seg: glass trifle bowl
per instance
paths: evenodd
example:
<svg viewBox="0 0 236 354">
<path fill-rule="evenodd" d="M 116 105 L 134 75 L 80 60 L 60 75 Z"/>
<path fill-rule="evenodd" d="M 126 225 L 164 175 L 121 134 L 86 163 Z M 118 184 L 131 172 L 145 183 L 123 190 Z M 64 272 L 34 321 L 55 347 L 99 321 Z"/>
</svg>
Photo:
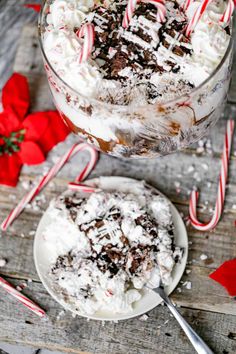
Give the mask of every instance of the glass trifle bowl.
<svg viewBox="0 0 236 354">
<path fill-rule="evenodd" d="M 223 109 L 230 81 L 233 52 L 233 38 L 230 25 L 220 23 L 220 19 L 227 5 L 223 0 L 213 0 L 189 37 L 185 36 L 185 29 L 189 20 L 199 5 L 199 1 L 193 1 L 187 10 L 183 10 L 181 1 L 166 0 L 166 19 L 162 24 L 154 18 L 155 5 L 147 3 L 140 3 L 130 20 L 128 28 L 123 28 L 122 24 L 127 2 L 82 0 L 46 0 L 42 9 L 39 22 L 40 41 L 48 80 L 55 104 L 62 118 L 73 132 L 89 143 L 94 145 L 102 151 L 117 157 L 148 158 L 165 155 L 186 147 L 200 139 L 219 118 Z M 80 63 L 78 59 L 86 38 L 79 38 L 78 33 L 80 26 L 89 22 L 93 24 L 95 40 L 92 52 L 85 62 Z"/>
</svg>

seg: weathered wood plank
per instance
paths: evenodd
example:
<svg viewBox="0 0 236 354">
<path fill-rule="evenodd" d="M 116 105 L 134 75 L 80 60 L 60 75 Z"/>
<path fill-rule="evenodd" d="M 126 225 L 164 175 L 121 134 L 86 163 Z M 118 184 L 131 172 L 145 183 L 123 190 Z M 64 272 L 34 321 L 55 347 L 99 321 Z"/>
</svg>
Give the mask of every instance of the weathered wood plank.
<svg viewBox="0 0 236 354">
<path fill-rule="evenodd" d="M 144 179 L 163 192 L 173 201 L 180 204 L 188 205 L 190 192 L 194 186 L 199 188 L 201 192 L 199 207 L 204 207 L 208 210 L 214 206 L 215 202 L 220 166 L 220 158 L 212 156 L 194 156 L 180 152 L 163 158 L 148 161 L 144 160 L 130 160 L 112 158 L 102 154 L 99 162 L 91 176 L 108 175 L 121 175 L 140 179 Z M 46 162 L 38 166 L 28 167 L 24 167 L 23 171 L 25 175 L 31 176 L 32 182 L 38 176 L 42 175 L 43 172 L 55 163 L 56 159 L 60 156 L 71 146 L 73 141 L 76 141 L 76 137 L 71 136 L 66 143 L 63 143 L 56 147 L 49 155 Z M 88 157 L 85 152 L 80 154 L 64 166 L 59 176 L 68 181 L 74 179 L 86 162 Z M 236 212 L 233 207 L 236 203 L 235 195 L 236 189 L 236 159 L 232 159 L 230 166 L 229 181 L 226 200 L 225 211 Z M 2 207 L 10 208 L 15 203 L 9 198 L 9 194 L 15 194 L 18 200 L 25 191 L 20 189 L 6 189 L 6 187 L 2 187 Z M 209 204 L 204 206 L 204 202 Z"/>
<path fill-rule="evenodd" d="M 232 78 L 229 93 L 228 98 L 229 102 L 234 103 L 235 105 L 236 101 L 236 47 L 234 44 L 234 54 L 233 63 Z M 234 25 L 233 23 L 234 31 L 234 35 L 236 38 L 236 18 L 234 15 Z"/>
<path fill-rule="evenodd" d="M 40 284 L 32 283 L 25 293 L 29 295 L 47 310 L 49 317 L 48 321 L 40 320 L 22 307 L 9 297 L 0 296 L 1 311 L 0 316 L 0 340 L 27 344 L 31 346 L 46 347 L 52 350 L 59 350 L 72 353 L 81 353 L 123 354 L 127 353 L 132 354 L 175 354 L 189 354 L 194 352 L 186 337 L 175 321 L 170 315 L 166 307 L 161 306 L 150 312 L 148 320 L 144 322 L 137 319 L 133 319 L 116 323 L 107 323 L 103 326 L 101 322 L 89 321 L 80 317 L 73 319 L 69 313 L 59 319 L 57 318 L 60 308 L 57 304 L 45 291 Z M 179 309 L 186 319 L 211 347 L 215 353 L 224 353 L 233 354 L 236 350 L 236 342 L 235 337 L 236 331 L 235 316 L 185 309 Z M 0 290 L 0 294 L 3 295 L 2 290 Z"/>
<path fill-rule="evenodd" d="M 233 66 L 232 74 L 232 78 L 230 86 L 229 95 L 228 93 L 228 98 L 229 102 L 235 104 L 236 102 L 236 78 L 235 80 L 236 76 L 236 55 L 234 55 Z"/>
<path fill-rule="evenodd" d="M 33 23 L 36 25 L 38 15 L 34 11 L 26 9 L 22 5 L 28 2 L 24 0 L 1 0 L 0 3 L 0 44 L 1 42 L 0 51 L 0 92 L 4 84 L 11 74 L 15 57 L 19 42 L 20 36 L 21 31 L 23 26 L 28 23 Z M 34 0 L 34 3 L 40 3 L 42 0 Z"/>
</svg>

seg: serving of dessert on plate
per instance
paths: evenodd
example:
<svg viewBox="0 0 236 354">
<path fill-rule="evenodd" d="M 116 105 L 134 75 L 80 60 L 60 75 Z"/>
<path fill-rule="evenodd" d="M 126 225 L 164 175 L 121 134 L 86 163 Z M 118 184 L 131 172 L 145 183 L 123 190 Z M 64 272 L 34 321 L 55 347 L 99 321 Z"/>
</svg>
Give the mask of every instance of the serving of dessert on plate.
<svg viewBox="0 0 236 354">
<path fill-rule="evenodd" d="M 50 86 L 56 106 L 69 127 L 80 136 L 104 151 L 116 156 L 137 157 L 153 157 L 169 153 L 192 143 L 204 135 L 209 127 L 219 118 L 227 92 L 231 70 L 232 50 L 231 25 L 220 20 L 228 3 L 223 0 L 210 1 L 191 34 L 186 34 L 186 27 L 193 17 L 201 1 L 191 1 L 186 11 L 183 0 L 165 0 L 166 11 L 165 18 L 162 22 L 157 21 L 157 7 L 148 1 L 138 2 L 127 26 L 122 25 L 128 1 L 112 0 L 46 0 L 40 21 L 41 44 Z M 84 24 L 90 24 L 94 32 L 94 41 L 91 54 L 86 60 L 80 62 L 80 54 L 85 40 L 79 34 Z"/>
<path fill-rule="evenodd" d="M 185 248 L 187 242 L 180 241 L 175 237 L 176 231 L 173 216 L 173 207 L 168 200 L 143 182 L 124 178 L 101 177 L 98 181 L 98 186 L 103 188 L 91 193 L 68 191 L 52 201 L 47 211 L 48 220 L 38 234 L 43 240 L 43 248 L 48 255 L 48 263 L 44 271 L 50 288 L 63 304 L 69 305 L 74 311 L 87 316 L 103 312 L 115 315 L 130 315 L 135 314 L 135 304 L 147 295 L 148 290 L 144 289 L 145 284 L 154 289 L 161 284 L 173 287 L 173 270 L 178 263 L 184 269 L 187 253 Z M 155 307 L 155 303 L 148 306 Z"/>
</svg>

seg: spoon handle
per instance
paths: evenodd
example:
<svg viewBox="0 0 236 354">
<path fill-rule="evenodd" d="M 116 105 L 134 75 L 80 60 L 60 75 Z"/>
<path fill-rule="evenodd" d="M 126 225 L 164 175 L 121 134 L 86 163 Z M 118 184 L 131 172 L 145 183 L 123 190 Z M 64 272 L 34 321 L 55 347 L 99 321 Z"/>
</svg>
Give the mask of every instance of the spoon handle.
<svg viewBox="0 0 236 354">
<path fill-rule="evenodd" d="M 206 344 L 198 335 L 193 329 L 185 320 L 182 316 L 177 310 L 170 300 L 166 295 L 163 290 L 159 288 L 156 292 L 158 293 L 168 307 L 171 312 L 174 316 L 182 328 L 192 344 L 198 354 L 214 354 L 211 350 Z"/>
</svg>

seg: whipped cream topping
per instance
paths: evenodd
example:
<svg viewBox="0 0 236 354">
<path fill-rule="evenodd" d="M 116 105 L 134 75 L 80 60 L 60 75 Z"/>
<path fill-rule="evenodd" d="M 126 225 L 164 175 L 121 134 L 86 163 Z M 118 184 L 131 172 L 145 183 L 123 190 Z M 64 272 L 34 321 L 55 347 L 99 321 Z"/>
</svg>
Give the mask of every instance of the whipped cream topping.
<svg viewBox="0 0 236 354">
<path fill-rule="evenodd" d="M 198 68 L 200 72 L 189 72 L 190 78 L 194 73 L 194 81 L 196 86 L 198 85 L 208 77 L 217 66 L 223 57 L 228 46 L 230 38 L 229 31 L 225 29 L 224 25 L 220 24 L 220 18 L 226 7 L 227 3 L 226 1 L 219 1 L 217 0 L 210 3 L 203 15 L 197 24 L 191 36 L 191 43 L 193 52 L 192 55 L 192 59 L 194 66 Z M 192 18 L 199 4 L 199 0 L 191 3 L 186 13 L 189 20 Z M 197 75 L 201 75 L 197 80 Z M 185 72 L 187 76 L 186 70 Z"/>
<path fill-rule="evenodd" d="M 191 18 L 200 1 L 193 2 L 185 14 L 179 6 L 183 1 L 166 0 L 167 14 L 166 22 L 162 25 L 156 21 L 156 9 L 153 4 L 139 3 L 127 29 L 123 29 L 121 25 L 126 2 L 112 1 L 96 2 L 96 6 L 94 0 L 54 0 L 50 6 L 47 21 L 48 25 L 44 34 L 44 48 L 49 60 L 55 69 L 65 82 L 84 96 L 100 99 L 119 104 L 125 104 L 139 100 L 144 102 L 153 103 L 174 98 L 180 94 L 191 92 L 192 88 L 197 86 L 207 78 L 216 67 L 224 55 L 230 39 L 229 29 L 219 23 L 219 19 L 226 6 L 226 2 L 222 0 L 215 0 L 210 3 L 189 39 L 185 37 L 184 32 L 187 20 Z M 75 32 L 84 22 L 92 22 L 95 27 L 95 46 L 91 58 L 86 62 L 78 65 L 78 56 L 82 43 L 77 37 Z"/>
<path fill-rule="evenodd" d="M 91 314 L 101 310 L 116 313 L 126 313 L 132 310 L 133 303 L 141 298 L 142 294 L 141 290 L 146 283 L 151 287 L 157 287 L 161 282 L 167 286 L 171 281 L 171 273 L 175 263 L 181 258 L 182 250 L 174 245 L 173 234 L 173 222 L 169 202 L 164 198 L 156 193 L 142 182 L 137 182 L 130 193 L 106 191 L 94 193 L 86 197 L 76 193 L 69 192 L 51 203 L 49 212 L 52 222 L 43 233 L 47 246 L 50 250 L 52 266 L 50 276 L 55 288 L 65 300 L 74 304 L 80 312 Z"/>
</svg>

